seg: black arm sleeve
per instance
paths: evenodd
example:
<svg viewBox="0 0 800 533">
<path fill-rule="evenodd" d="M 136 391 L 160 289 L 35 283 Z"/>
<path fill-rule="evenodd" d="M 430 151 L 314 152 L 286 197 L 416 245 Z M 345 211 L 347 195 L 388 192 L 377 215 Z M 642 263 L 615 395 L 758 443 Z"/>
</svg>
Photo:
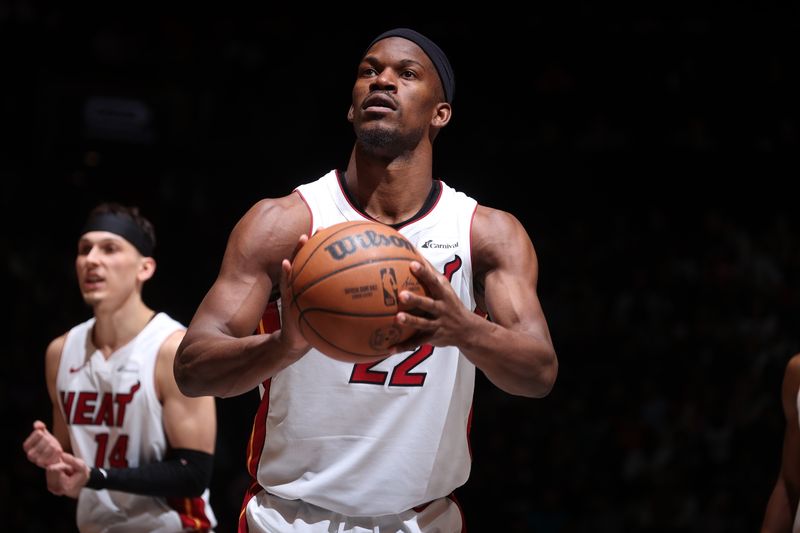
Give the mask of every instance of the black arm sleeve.
<svg viewBox="0 0 800 533">
<path fill-rule="evenodd" d="M 146 464 L 133 468 L 112 468 L 108 469 L 92 468 L 86 487 L 97 490 L 107 489 L 137 494 L 164 497 L 196 497 L 201 495 L 210 482 L 213 468 L 213 455 L 195 450 L 183 449 L 173 449 L 168 452 L 163 461 Z"/>
</svg>

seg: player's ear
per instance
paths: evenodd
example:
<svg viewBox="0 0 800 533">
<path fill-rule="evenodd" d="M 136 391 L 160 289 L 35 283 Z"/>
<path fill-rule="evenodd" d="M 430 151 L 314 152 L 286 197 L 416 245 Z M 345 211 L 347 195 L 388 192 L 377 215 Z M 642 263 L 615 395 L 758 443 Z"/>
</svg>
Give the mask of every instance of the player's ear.
<svg viewBox="0 0 800 533">
<path fill-rule="evenodd" d="M 431 124 L 434 127 L 440 128 L 445 126 L 448 124 L 452 114 L 452 109 L 450 104 L 446 102 L 442 102 L 436 105 L 435 112 Z"/>
<path fill-rule="evenodd" d="M 156 269 L 156 262 L 154 258 L 150 257 L 143 257 L 141 261 L 137 278 L 142 282 L 149 280 L 154 274 Z"/>
<path fill-rule="evenodd" d="M 347 120 L 352 123 L 354 119 L 354 109 L 352 104 L 351 104 L 348 111 L 347 116 Z"/>
</svg>

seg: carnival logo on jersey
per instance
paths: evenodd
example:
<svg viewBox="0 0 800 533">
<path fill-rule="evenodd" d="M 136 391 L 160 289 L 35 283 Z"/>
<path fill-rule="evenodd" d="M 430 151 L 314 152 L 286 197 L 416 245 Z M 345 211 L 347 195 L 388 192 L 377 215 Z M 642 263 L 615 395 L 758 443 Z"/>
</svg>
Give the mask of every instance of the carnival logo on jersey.
<svg viewBox="0 0 800 533">
<path fill-rule="evenodd" d="M 380 247 L 394 247 L 412 251 L 414 250 L 413 244 L 399 236 L 379 234 L 373 230 L 368 230 L 362 233 L 345 237 L 330 244 L 323 249 L 330 254 L 333 259 L 339 261 L 356 252 L 359 248 L 366 249 Z"/>
<path fill-rule="evenodd" d="M 420 248 L 433 249 L 453 249 L 458 247 L 458 243 L 450 244 L 446 244 L 436 243 L 432 240 L 428 240 L 421 245 L 420 244 Z"/>
</svg>

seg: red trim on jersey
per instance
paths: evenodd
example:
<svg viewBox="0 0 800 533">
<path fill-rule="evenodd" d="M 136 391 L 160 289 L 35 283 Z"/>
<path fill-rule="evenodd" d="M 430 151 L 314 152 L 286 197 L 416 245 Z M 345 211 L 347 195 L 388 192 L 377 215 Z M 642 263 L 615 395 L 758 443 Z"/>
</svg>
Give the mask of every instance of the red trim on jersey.
<svg viewBox="0 0 800 533">
<path fill-rule="evenodd" d="M 249 533 L 249 528 L 246 517 L 246 509 L 248 502 L 260 492 L 263 490 L 257 481 L 253 481 L 246 491 L 239 516 L 237 533 Z"/>
<path fill-rule="evenodd" d="M 342 185 L 342 177 L 340 174 L 338 169 L 335 168 L 336 180 L 343 197 L 353 210 L 363 218 L 368 221 L 372 221 L 384 224 L 386 224 L 375 219 L 350 201 L 350 197 L 344 189 Z M 440 184 L 437 197 L 430 207 L 423 215 L 415 216 L 405 224 L 395 226 L 395 225 L 388 224 L 395 229 L 399 230 L 406 226 L 423 219 L 431 213 L 432 213 L 438 204 L 443 194 L 443 186 Z M 431 180 L 434 181 L 441 182 L 441 180 Z"/>
<path fill-rule="evenodd" d="M 336 179 L 337 184 L 342 194 L 342 196 L 351 208 L 365 220 L 368 221 L 376 221 L 371 217 L 370 217 L 351 202 L 349 197 L 342 185 L 343 178 L 340 174 L 338 169 L 335 169 Z"/>
<path fill-rule="evenodd" d="M 253 479 L 257 479 L 257 474 L 258 466 L 266 438 L 266 419 L 269 408 L 269 395 L 271 380 L 269 379 L 261 383 L 264 389 L 259 407 L 255 417 L 247 447 L 247 460 L 246 464 L 248 472 Z"/>
<path fill-rule="evenodd" d="M 267 379 L 261 384 L 263 388 L 260 404 L 255 417 L 247 447 L 246 468 L 253 481 L 245 496 L 239 518 L 239 533 L 248 531 L 245 515 L 246 504 L 258 491 L 262 490 L 257 480 L 258 467 L 266 438 L 266 419 L 269 408 L 269 396 L 271 379 Z M 258 325 L 257 333 L 262 334 L 274 332 L 281 328 L 280 316 L 277 301 L 270 301 L 267 306 Z"/>
<path fill-rule="evenodd" d="M 444 265 L 443 274 L 449 282 L 452 282 L 452 278 L 455 273 L 460 270 L 463 265 L 463 260 L 456 254 L 453 259 Z"/>
<path fill-rule="evenodd" d="M 468 446 L 468 450 L 470 457 L 471 461 L 473 457 L 471 440 L 470 438 L 472 421 L 473 415 L 473 404 L 471 404 L 469 413 L 468 417 L 468 421 L 466 431 L 466 438 Z"/>
<path fill-rule="evenodd" d="M 314 227 L 313 212 L 307 200 L 299 190 L 295 189 L 295 191 L 300 197 L 306 206 L 309 212 L 310 218 L 310 226 L 307 234 L 310 238 L 312 236 L 312 232 Z"/>
<path fill-rule="evenodd" d="M 260 404 L 254 420 L 247 448 L 247 457 L 246 464 L 247 470 L 253 479 L 257 479 L 257 473 L 258 465 L 265 441 L 266 437 L 266 419 L 269 408 L 269 394 L 271 379 L 267 379 L 262 383 L 263 391 Z M 276 301 L 270 301 L 267 306 L 258 325 L 258 332 L 262 334 L 267 333 L 271 333 L 280 329 L 280 315 Z"/>
<path fill-rule="evenodd" d="M 269 333 L 273 333 L 281 328 L 280 314 L 277 303 L 277 299 L 269 302 L 265 310 L 259 323 L 258 330 L 260 334 Z"/>
<path fill-rule="evenodd" d="M 211 530 L 211 523 L 205 511 L 205 502 L 201 497 L 189 498 L 170 497 L 166 499 L 169 506 L 178 512 L 182 525 L 190 531 L 207 532 Z"/>
</svg>

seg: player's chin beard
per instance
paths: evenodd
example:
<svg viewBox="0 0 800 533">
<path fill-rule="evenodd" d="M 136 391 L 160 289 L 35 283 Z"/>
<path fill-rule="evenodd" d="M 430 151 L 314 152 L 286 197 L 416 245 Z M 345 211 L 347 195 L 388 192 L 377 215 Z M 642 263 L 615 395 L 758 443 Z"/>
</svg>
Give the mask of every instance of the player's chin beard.
<svg viewBox="0 0 800 533">
<path fill-rule="evenodd" d="M 380 150 L 395 143 L 398 139 L 397 132 L 386 128 L 376 127 L 365 128 L 360 131 L 358 137 L 361 143 L 367 148 Z"/>
<path fill-rule="evenodd" d="M 387 149 L 395 153 L 401 153 L 414 147 L 418 141 L 418 134 L 409 134 L 403 135 L 394 129 L 377 126 L 373 127 L 362 128 L 356 133 L 361 146 L 367 151 L 386 155 Z"/>
</svg>

